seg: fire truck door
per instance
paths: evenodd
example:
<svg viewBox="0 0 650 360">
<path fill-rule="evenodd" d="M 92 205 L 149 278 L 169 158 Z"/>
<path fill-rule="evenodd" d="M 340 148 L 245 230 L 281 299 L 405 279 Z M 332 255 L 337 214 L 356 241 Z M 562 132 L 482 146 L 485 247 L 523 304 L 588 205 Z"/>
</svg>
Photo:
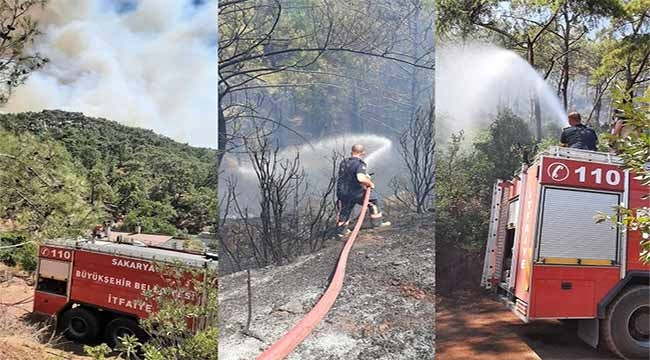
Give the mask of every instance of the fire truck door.
<svg viewBox="0 0 650 360">
<path fill-rule="evenodd" d="M 71 263 L 69 262 L 44 258 L 40 258 L 38 267 L 37 280 L 34 303 L 34 311 L 50 315 L 54 314 L 67 303 L 68 293 L 68 286 Z"/>
</svg>

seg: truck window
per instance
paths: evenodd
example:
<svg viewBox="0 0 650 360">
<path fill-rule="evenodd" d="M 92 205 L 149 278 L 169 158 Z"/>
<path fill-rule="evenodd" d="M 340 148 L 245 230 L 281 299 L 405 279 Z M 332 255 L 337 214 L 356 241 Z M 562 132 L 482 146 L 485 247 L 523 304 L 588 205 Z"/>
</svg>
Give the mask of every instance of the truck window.
<svg viewBox="0 0 650 360">
<path fill-rule="evenodd" d="M 38 281 L 36 290 L 51 293 L 53 294 L 67 296 L 67 286 L 69 274 L 70 264 L 69 262 L 58 261 L 49 259 L 40 259 L 38 277 Z"/>
<path fill-rule="evenodd" d="M 511 201 L 509 205 L 508 216 L 508 222 L 507 227 L 508 229 L 512 229 L 516 227 L 517 225 L 518 220 L 519 204 L 519 199 L 518 199 Z"/>
<path fill-rule="evenodd" d="M 620 202 L 619 194 L 579 190 L 571 190 L 546 187 L 544 190 L 538 249 L 538 261 L 550 258 L 575 259 L 592 259 L 617 261 L 619 231 L 607 223 L 596 224 L 594 217 L 599 212 L 610 213 L 614 211 L 612 207 Z"/>
</svg>

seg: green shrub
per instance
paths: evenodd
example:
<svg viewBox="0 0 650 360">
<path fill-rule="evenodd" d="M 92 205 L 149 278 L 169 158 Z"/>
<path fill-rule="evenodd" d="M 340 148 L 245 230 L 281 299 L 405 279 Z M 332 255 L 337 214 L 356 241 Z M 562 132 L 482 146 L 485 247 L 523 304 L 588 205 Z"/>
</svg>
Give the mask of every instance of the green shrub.
<svg viewBox="0 0 650 360">
<path fill-rule="evenodd" d="M 167 287 L 144 292 L 145 297 L 158 304 L 159 309 L 148 318 L 140 321 L 140 325 L 152 338 L 144 344 L 139 343 L 136 338 L 128 336 L 121 338 L 121 344 L 114 350 L 119 353 L 119 359 L 136 360 L 165 360 L 169 359 L 182 360 L 218 360 L 218 330 L 217 326 L 218 314 L 217 288 L 216 284 L 217 274 L 210 274 L 205 281 L 197 281 L 195 277 L 188 279 L 184 274 L 192 273 L 196 275 L 196 271 L 178 266 L 163 267 L 162 271 L 167 281 Z M 179 298 L 178 294 L 182 294 L 191 289 L 196 289 L 196 293 L 206 293 L 205 301 L 200 305 L 189 303 Z M 85 347 L 85 352 L 97 360 L 106 355 L 106 345 L 102 344 L 98 347 Z M 199 327 L 194 333 L 188 329 L 188 320 L 195 322 Z"/>
</svg>

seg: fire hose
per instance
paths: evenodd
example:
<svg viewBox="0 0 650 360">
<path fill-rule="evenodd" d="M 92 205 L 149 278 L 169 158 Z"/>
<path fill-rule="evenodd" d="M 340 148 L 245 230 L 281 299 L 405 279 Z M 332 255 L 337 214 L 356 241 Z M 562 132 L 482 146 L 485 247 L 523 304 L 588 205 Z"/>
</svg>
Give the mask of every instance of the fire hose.
<svg viewBox="0 0 650 360">
<path fill-rule="evenodd" d="M 353 230 L 346 242 L 340 254 L 335 271 L 328 287 L 314 307 L 290 330 L 286 334 L 256 358 L 259 360 L 278 360 L 283 359 L 291 353 L 316 327 L 325 316 L 333 305 L 341 290 L 343 283 L 348 256 L 350 251 L 363 223 L 369 202 L 370 188 L 366 189 L 360 214 Z"/>
</svg>

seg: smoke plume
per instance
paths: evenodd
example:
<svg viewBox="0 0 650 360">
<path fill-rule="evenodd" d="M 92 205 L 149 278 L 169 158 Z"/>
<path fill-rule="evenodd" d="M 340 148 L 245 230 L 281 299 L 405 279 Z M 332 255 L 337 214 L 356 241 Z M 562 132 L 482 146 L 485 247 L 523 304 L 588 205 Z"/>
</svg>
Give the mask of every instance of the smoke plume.
<svg viewBox="0 0 650 360">
<path fill-rule="evenodd" d="M 197 146 L 216 147 L 216 0 L 130 0 L 52 0 L 45 9 L 35 14 L 43 34 L 31 49 L 50 59 L 45 67 L 31 74 L 26 83 L 16 89 L 5 108 L 5 112 L 38 111 L 44 109 L 57 109 L 82 112 L 89 116 L 102 117 L 126 124 L 150 129 L 179 141 Z"/>
</svg>

